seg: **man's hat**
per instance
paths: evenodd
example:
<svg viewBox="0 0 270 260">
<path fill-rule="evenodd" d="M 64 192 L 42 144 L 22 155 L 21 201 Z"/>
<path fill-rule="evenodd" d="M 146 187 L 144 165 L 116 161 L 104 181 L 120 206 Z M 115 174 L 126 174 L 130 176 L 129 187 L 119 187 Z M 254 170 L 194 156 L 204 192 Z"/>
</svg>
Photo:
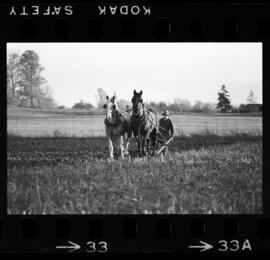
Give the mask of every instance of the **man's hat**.
<svg viewBox="0 0 270 260">
<path fill-rule="evenodd" d="M 168 110 L 167 110 L 165 111 L 164 111 L 162 115 L 167 116 L 169 116 L 170 115 Z"/>
</svg>

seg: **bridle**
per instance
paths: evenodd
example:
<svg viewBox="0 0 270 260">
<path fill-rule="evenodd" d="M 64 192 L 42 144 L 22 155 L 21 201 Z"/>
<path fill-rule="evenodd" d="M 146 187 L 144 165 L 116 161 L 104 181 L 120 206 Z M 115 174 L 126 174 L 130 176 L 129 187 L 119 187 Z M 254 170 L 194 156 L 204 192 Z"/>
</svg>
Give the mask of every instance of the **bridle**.
<svg viewBox="0 0 270 260">
<path fill-rule="evenodd" d="M 134 113 L 134 105 L 135 101 L 133 104 L 133 110 L 132 117 L 134 121 L 135 121 L 138 129 L 142 129 L 140 128 L 146 123 L 147 119 L 147 114 L 146 110 L 143 106 L 142 102 L 137 102 L 140 103 L 141 103 L 141 108 L 136 112 L 138 113 Z M 137 105 L 138 107 L 138 104 Z"/>
<path fill-rule="evenodd" d="M 112 122 L 110 122 L 106 117 L 104 120 L 105 125 L 108 126 L 116 126 L 118 125 L 120 121 L 119 115 L 119 113 L 120 115 L 119 110 L 116 109 L 111 112 L 116 114 L 116 119 Z"/>
<path fill-rule="evenodd" d="M 145 107 L 144 109 L 142 101 L 137 101 L 135 105 L 138 107 L 139 104 L 141 104 L 140 109 L 139 108 L 136 114 L 135 112 L 134 105 L 135 101 L 133 104 L 133 109 L 132 116 L 137 118 L 141 118 L 145 116 Z"/>
</svg>

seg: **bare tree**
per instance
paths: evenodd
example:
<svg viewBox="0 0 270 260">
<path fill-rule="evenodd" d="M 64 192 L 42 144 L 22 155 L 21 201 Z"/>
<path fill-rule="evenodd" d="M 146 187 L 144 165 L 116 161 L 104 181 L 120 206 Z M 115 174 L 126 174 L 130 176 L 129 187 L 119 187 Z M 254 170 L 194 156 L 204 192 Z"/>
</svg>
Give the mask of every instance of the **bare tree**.
<svg viewBox="0 0 270 260">
<path fill-rule="evenodd" d="M 198 100 L 196 100 L 193 106 L 193 111 L 196 112 L 202 112 L 204 104 L 202 101 Z"/>
<path fill-rule="evenodd" d="M 52 92 L 51 88 L 46 84 L 44 84 L 44 85 L 40 87 L 38 91 L 36 93 L 36 106 L 42 108 L 53 108 L 57 105 L 54 99 L 53 100 Z"/>
<path fill-rule="evenodd" d="M 250 90 L 249 94 L 247 98 L 247 103 L 250 104 L 256 104 L 256 99 L 255 94 L 253 90 Z"/>
<path fill-rule="evenodd" d="M 176 98 L 175 97 L 174 102 L 172 105 L 173 108 L 180 112 L 186 112 L 191 110 L 191 104 L 186 98 L 184 99 Z"/>
<path fill-rule="evenodd" d="M 16 103 L 16 96 L 19 86 L 19 69 L 20 63 L 19 65 L 20 60 L 20 56 L 18 53 L 14 52 L 10 52 L 8 55 L 7 64 L 7 93 L 8 103 Z"/>
<path fill-rule="evenodd" d="M 97 91 L 96 97 L 97 101 L 97 106 L 98 108 L 102 108 L 105 102 L 106 102 L 106 98 L 107 94 L 106 93 L 102 88 L 98 88 Z"/>
</svg>

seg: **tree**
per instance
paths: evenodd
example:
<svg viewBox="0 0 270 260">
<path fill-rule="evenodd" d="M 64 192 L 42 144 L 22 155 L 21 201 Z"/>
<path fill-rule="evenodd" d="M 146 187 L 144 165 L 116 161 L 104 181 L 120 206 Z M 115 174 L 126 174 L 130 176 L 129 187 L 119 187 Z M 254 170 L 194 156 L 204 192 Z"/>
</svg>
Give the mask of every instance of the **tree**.
<svg viewBox="0 0 270 260">
<path fill-rule="evenodd" d="M 198 100 L 196 100 L 193 106 L 193 112 L 202 112 L 203 106 L 204 105 L 202 101 Z"/>
<path fill-rule="evenodd" d="M 82 100 L 80 100 L 80 102 L 74 104 L 72 108 L 73 109 L 88 109 L 93 108 L 93 105 L 89 103 L 87 103 Z"/>
<path fill-rule="evenodd" d="M 158 110 L 157 105 L 157 103 L 153 101 L 147 102 L 146 100 L 145 105 L 147 108 L 150 108 L 154 110 Z"/>
<path fill-rule="evenodd" d="M 39 57 L 38 54 L 31 50 L 26 50 L 22 55 L 19 62 L 20 66 L 19 72 L 20 76 L 20 79 L 19 84 L 20 88 L 19 93 L 21 102 L 25 105 L 27 104 L 33 107 L 38 106 L 37 101 L 38 97 L 41 93 L 41 85 L 47 82 L 46 81 L 41 75 L 41 72 L 45 69 L 40 65 L 39 61 Z"/>
<path fill-rule="evenodd" d="M 132 104 L 131 101 L 125 100 L 126 99 L 121 99 L 117 101 L 118 106 L 120 110 L 126 110 L 128 105 L 129 108 L 132 108 Z"/>
<path fill-rule="evenodd" d="M 167 104 L 165 102 L 161 101 L 157 103 L 157 108 L 160 112 L 161 111 L 167 110 Z"/>
<path fill-rule="evenodd" d="M 23 106 L 27 106 L 43 108 L 52 108 L 56 106 L 56 103 L 52 96 L 51 90 L 49 86 L 45 84 L 46 82 L 45 78 L 41 76 L 41 72 L 45 69 L 39 64 L 39 58 L 38 54 L 31 50 L 29 50 L 24 52 L 21 56 L 15 52 L 11 52 L 8 54 L 7 65 L 7 98 L 8 104 L 12 103 L 13 104 Z"/>
<path fill-rule="evenodd" d="M 174 111 L 181 112 L 186 112 L 191 110 L 191 106 L 190 102 L 186 99 L 175 98 L 174 101 L 174 102 L 171 106 Z"/>
<path fill-rule="evenodd" d="M 231 100 L 230 102 L 228 91 L 226 89 L 225 85 L 222 85 L 221 90 L 221 92 L 218 92 L 218 103 L 216 108 L 221 112 L 224 113 L 228 113 L 226 112 L 230 111 L 231 107 Z"/>
<path fill-rule="evenodd" d="M 202 112 L 207 113 L 216 112 L 216 105 L 212 103 L 208 102 L 207 102 L 205 103 L 204 103 L 202 108 Z"/>
<path fill-rule="evenodd" d="M 98 87 L 96 96 L 97 100 L 97 107 L 99 108 L 103 108 L 104 103 L 106 103 L 106 98 L 107 94 L 106 93 L 102 88 L 99 88 Z"/>
<path fill-rule="evenodd" d="M 17 100 L 17 93 L 19 86 L 19 68 L 20 56 L 19 54 L 15 52 L 12 52 L 8 54 L 7 67 L 7 102 L 15 104 Z"/>
<path fill-rule="evenodd" d="M 231 112 L 234 113 L 238 113 L 239 111 L 239 107 L 238 107 L 235 105 L 233 105 L 231 109 Z"/>
<path fill-rule="evenodd" d="M 36 107 L 43 108 L 52 108 L 56 107 L 56 103 L 52 96 L 52 92 L 48 85 L 43 85 L 45 86 L 41 86 L 37 91 L 36 96 Z"/>
<path fill-rule="evenodd" d="M 247 104 L 256 104 L 256 99 L 255 94 L 253 90 L 250 90 L 249 94 L 247 98 Z"/>
</svg>

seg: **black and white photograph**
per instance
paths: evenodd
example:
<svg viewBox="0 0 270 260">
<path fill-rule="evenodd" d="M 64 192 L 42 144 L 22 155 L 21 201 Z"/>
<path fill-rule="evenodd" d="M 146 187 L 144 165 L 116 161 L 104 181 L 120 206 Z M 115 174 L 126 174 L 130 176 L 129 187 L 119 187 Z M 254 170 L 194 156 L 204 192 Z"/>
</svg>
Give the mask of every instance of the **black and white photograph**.
<svg viewBox="0 0 270 260">
<path fill-rule="evenodd" d="M 263 214 L 262 196 L 263 190 L 262 155 L 262 84 L 263 47 L 261 42 L 240 43 L 206 42 L 202 43 L 188 42 L 93 42 L 15 43 L 9 42 L 7 46 L 7 209 L 8 215 L 87 214 Z"/>
</svg>

